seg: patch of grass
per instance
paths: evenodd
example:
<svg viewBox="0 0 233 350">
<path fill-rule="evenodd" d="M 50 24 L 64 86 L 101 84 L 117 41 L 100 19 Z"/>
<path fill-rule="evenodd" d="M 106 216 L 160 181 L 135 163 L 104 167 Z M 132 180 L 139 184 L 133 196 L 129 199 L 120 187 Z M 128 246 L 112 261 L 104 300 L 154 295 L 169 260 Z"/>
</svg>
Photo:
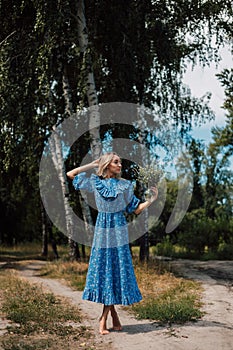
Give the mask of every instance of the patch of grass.
<svg viewBox="0 0 233 350">
<path fill-rule="evenodd" d="M 151 319 L 165 323 L 184 323 L 188 321 L 194 321 L 201 317 L 202 315 L 195 295 L 189 295 L 188 292 L 189 289 L 181 291 L 179 286 L 176 288 L 172 289 L 156 298 L 149 298 L 144 301 L 144 303 L 134 306 L 133 309 L 137 314 L 138 318 L 143 319 Z"/>
<path fill-rule="evenodd" d="M 28 339 L 20 340 L 20 339 L 14 344 L 12 344 L 12 341 L 8 339 L 8 340 L 3 341 L 3 345 L 5 350 L 38 350 L 51 349 L 51 347 L 53 344 L 53 340 L 51 339 L 34 339 L 36 340 Z"/>
<path fill-rule="evenodd" d="M 1 289 L 4 288 L 3 293 L 3 297 L 4 301 L 2 307 L 3 312 L 5 312 L 8 318 L 21 326 L 15 329 L 21 333 L 22 329 L 24 334 L 29 334 L 40 330 L 54 332 L 57 328 L 58 324 L 68 321 L 80 322 L 81 318 L 78 310 L 73 308 L 68 304 L 64 305 L 61 299 L 56 298 L 53 293 L 44 293 L 39 285 L 32 285 L 26 281 L 17 277 L 13 273 L 6 276 L 1 275 L 0 279 L 1 285 Z M 64 327 L 64 334 L 66 331 L 66 327 Z"/>
<path fill-rule="evenodd" d="M 66 350 L 82 349 L 86 350 L 93 349 L 100 349 L 99 345 L 94 343 L 93 335 L 91 331 L 81 324 L 81 316 L 79 310 L 71 305 L 63 299 L 55 297 L 52 293 L 43 292 L 42 288 L 37 285 L 32 285 L 25 280 L 18 277 L 14 271 L 0 271 L 0 298 L 1 308 L 5 318 L 12 321 L 12 325 L 7 327 L 7 331 L 2 340 L 0 337 L 0 348 L 7 350 L 40 350 L 44 349 L 59 350 Z"/>
<path fill-rule="evenodd" d="M 200 318 L 203 314 L 201 310 L 200 294 L 202 289 L 200 283 L 182 278 L 178 278 L 169 272 L 158 273 L 157 268 L 159 267 L 154 263 L 139 265 L 138 263 L 135 267 L 135 271 L 138 283 L 143 296 L 143 301 L 131 307 L 132 311 L 136 314 L 139 319 L 149 319 L 158 321 L 162 323 L 184 323 L 188 321 L 194 321 Z"/>
<path fill-rule="evenodd" d="M 63 279 L 67 282 L 67 284 L 73 287 L 77 290 L 81 291 L 83 290 L 85 285 L 86 275 L 88 267 L 88 263 L 80 262 L 71 262 L 59 260 L 54 262 L 49 262 L 42 268 L 40 272 L 40 276 L 45 276 L 50 278 Z"/>
<path fill-rule="evenodd" d="M 0 248 L 0 261 L 11 261 L 36 260 L 46 260 L 50 261 L 55 259 L 51 244 L 48 244 L 48 256 L 42 256 L 41 254 L 42 246 L 41 242 L 25 242 L 27 243 L 23 243 L 17 244 L 13 246 L 1 245 Z M 65 245 L 61 245 L 57 246 L 58 253 L 59 255 L 62 259 L 69 258 L 69 249 L 68 245 L 63 244 Z"/>
<path fill-rule="evenodd" d="M 15 261 L 32 259 L 36 259 L 45 260 L 45 258 L 41 256 L 41 244 L 36 242 L 33 243 L 19 244 L 12 246 L 7 246 L 1 245 L 0 248 L 0 261 Z"/>
</svg>

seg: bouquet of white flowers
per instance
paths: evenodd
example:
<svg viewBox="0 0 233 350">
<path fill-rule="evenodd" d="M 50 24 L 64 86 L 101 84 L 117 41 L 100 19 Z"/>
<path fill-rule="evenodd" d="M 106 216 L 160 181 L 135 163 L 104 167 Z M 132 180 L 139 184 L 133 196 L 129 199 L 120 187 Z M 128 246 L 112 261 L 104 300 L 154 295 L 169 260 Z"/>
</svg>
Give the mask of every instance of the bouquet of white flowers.
<svg viewBox="0 0 233 350">
<path fill-rule="evenodd" d="M 163 168 L 156 163 L 151 163 L 151 164 L 144 167 L 140 166 L 137 167 L 136 172 L 136 176 L 137 180 L 143 184 L 147 189 L 145 193 L 146 198 L 150 198 L 153 193 L 149 190 L 151 186 L 157 186 L 159 182 L 163 177 L 164 176 L 164 172 Z"/>
</svg>

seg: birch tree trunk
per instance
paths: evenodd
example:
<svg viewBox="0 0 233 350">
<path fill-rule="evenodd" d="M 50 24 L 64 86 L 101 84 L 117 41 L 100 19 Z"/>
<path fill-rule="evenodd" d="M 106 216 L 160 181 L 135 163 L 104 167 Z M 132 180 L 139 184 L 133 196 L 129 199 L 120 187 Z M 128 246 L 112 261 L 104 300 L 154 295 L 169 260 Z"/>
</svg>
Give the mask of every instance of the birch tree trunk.
<svg viewBox="0 0 233 350">
<path fill-rule="evenodd" d="M 68 78 L 66 66 L 65 65 L 62 80 L 63 78 L 63 87 L 65 103 L 65 111 L 67 115 L 71 116 L 73 112 L 72 95 Z M 85 195 L 85 193 L 83 193 L 83 200 L 80 194 L 79 192 L 78 195 L 78 199 L 80 203 L 82 209 L 85 227 L 87 235 L 91 236 L 92 232 L 91 228 L 93 225 L 90 209 L 87 203 L 87 199 Z M 70 256 L 72 259 L 76 259 L 80 254 L 79 250 L 78 243 L 70 239 L 69 241 L 70 251 Z M 82 247 L 82 253 L 84 259 L 86 256 L 84 247 Z"/>
<path fill-rule="evenodd" d="M 96 159 L 100 156 L 101 152 L 101 143 L 99 130 L 100 126 L 100 116 L 98 104 L 98 98 L 96 90 L 95 82 L 92 63 L 90 54 L 88 49 L 89 47 L 87 25 L 86 27 L 85 9 L 84 0 L 79 0 L 77 6 L 77 11 L 78 33 L 78 37 L 80 49 L 83 54 L 83 58 L 86 69 L 86 76 L 85 80 L 86 90 L 90 114 L 89 125 L 89 129 L 91 140 L 91 149 L 93 158 Z"/>
<path fill-rule="evenodd" d="M 53 136 L 49 138 L 49 144 L 53 163 L 58 175 L 59 181 L 61 185 L 61 188 L 64 206 L 65 216 L 65 222 L 66 230 L 68 234 L 69 248 L 70 246 L 69 253 L 71 260 L 80 260 L 80 254 L 78 244 L 73 240 L 74 234 L 73 228 L 74 226 L 72 218 L 72 210 L 70 206 L 67 194 L 68 194 L 68 186 L 65 171 L 61 141 L 57 131 L 55 127 L 53 127 Z M 69 87 L 68 79 L 66 73 L 63 76 L 63 88 L 64 96 L 66 103 L 66 108 L 65 110 L 68 115 L 70 115 L 72 110 L 72 104 L 71 93 Z"/>
<path fill-rule="evenodd" d="M 83 63 L 86 68 L 85 84 L 86 94 L 87 96 L 90 115 L 89 123 L 90 143 L 91 151 L 93 159 L 98 159 L 100 155 L 102 150 L 99 130 L 100 126 L 100 116 L 98 104 L 98 100 L 95 83 L 93 68 L 92 63 L 91 56 L 88 50 L 89 45 L 88 38 L 88 33 L 86 24 L 84 0 L 80 0 L 77 4 L 77 17 L 78 37 L 80 50 L 83 55 Z M 82 195 L 84 200 L 80 201 L 83 212 L 83 216 L 85 224 L 87 234 L 92 231 L 90 227 L 93 227 L 93 223 L 89 207 L 88 207 L 85 195 Z"/>
<path fill-rule="evenodd" d="M 73 111 L 72 94 L 69 82 L 67 72 L 67 68 L 65 64 L 62 77 L 63 94 L 65 101 L 65 113 L 69 116 L 71 116 L 73 113 Z"/>
<path fill-rule="evenodd" d="M 86 233 L 89 237 L 92 235 L 93 231 L 92 226 L 93 228 L 93 222 L 90 209 L 87 203 L 87 198 L 85 194 L 86 193 L 82 193 L 82 197 L 79 192 L 78 194 L 78 198 L 82 209 L 83 217 Z M 67 115 L 71 116 L 73 112 L 72 95 L 68 78 L 67 73 L 66 67 L 64 67 L 63 78 L 63 87 L 65 103 L 65 110 Z M 76 253 L 75 252 L 75 243 L 76 245 L 79 243 L 75 242 L 69 242 L 70 244 L 71 252 L 70 250 L 70 255 L 75 254 L 73 255 L 79 254 L 80 257 L 80 254 L 77 246 Z M 82 250 L 82 254 L 84 259 L 86 256 L 85 252 L 85 248 L 83 245 Z M 87 240 L 90 241 L 90 239 Z"/>
<path fill-rule="evenodd" d="M 61 186 L 61 190 L 63 199 L 65 215 L 65 220 L 66 230 L 68 234 L 69 243 L 70 249 L 70 257 L 76 260 L 80 259 L 80 254 L 79 250 L 78 245 L 73 239 L 74 235 L 74 229 L 73 231 L 74 226 L 72 218 L 72 209 L 71 209 L 67 194 L 68 194 L 68 186 L 65 174 L 65 169 L 64 165 L 62 148 L 60 138 L 58 133 L 55 127 L 53 127 L 53 135 L 49 139 L 49 144 L 51 152 L 53 163 L 58 175 L 59 181 Z"/>
</svg>

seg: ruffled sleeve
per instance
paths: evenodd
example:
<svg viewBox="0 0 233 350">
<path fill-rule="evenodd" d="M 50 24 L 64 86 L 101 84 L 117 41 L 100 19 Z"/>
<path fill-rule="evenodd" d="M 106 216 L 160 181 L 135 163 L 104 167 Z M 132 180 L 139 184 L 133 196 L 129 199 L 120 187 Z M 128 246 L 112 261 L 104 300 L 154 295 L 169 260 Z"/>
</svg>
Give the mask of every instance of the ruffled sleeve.
<svg viewBox="0 0 233 350">
<path fill-rule="evenodd" d="M 100 179 L 98 175 L 92 174 L 91 177 L 91 179 L 94 183 L 94 185 L 99 194 L 105 199 L 108 200 L 113 200 L 116 198 L 117 198 L 118 193 L 116 189 L 115 188 L 111 186 L 111 187 L 106 185 L 103 180 Z"/>
<path fill-rule="evenodd" d="M 72 183 L 76 191 L 77 190 L 85 190 L 89 192 L 93 192 L 93 189 L 92 184 L 90 180 L 91 179 L 87 177 L 85 172 L 84 172 L 75 176 Z"/>
<path fill-rule="evenodd" d="M 134 194 L 134 192 L 133 185 L 130 183 L 128 188 L 125 194 L 125 198 L 127 203 L 126 210 L 126 212 L 130 214 L 134 212 L 138 206 L 140 202 L 140 201 Z"/>
</svg>

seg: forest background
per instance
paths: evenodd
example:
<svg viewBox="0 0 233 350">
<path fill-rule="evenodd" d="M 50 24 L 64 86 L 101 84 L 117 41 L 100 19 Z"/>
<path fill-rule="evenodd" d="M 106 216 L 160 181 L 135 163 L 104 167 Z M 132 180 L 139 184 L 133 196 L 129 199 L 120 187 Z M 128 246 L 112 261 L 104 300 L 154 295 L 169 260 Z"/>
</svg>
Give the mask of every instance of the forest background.
<svg viewBox="0 0 233 350">
<path fill-rule="evenodd" d="M 94 107 L 99 104 L 120 101 L 144 106 L 169 122 L 185 143 L 189 151 L 194 184 L 191 203 L 181 224 L 167 235 L 165 228 L 177 198 L 177 180 L 171 177 L 166 179 L 167 185 L 166 203 L 158 222 L 153 222 L 153 216 L 149 218 L 148 232 L 132 244 L 140 247 L 140 260 L 149 259 L 149 252 L 158 255 L 206 258 L 233 259 L 232 174 L 229 160 L 232 155 L 233 137 L 233 118 L 232 103 L 233 89 L 231 69 L 226 69 L 217 76 L 225 91 L 224 109 L 226 114 L 226 123 L 224 127 L 212 129 L 212 141 L 207 145 L 191 136 L 192 128 L 214 118 L 214 113 L 209 107 L 209 93 L 201 98 L 192 97 L 190 89 L 182 82 L 188 62 L 201 67 L 218 61 L 220 48 L 232 42 L 232 5 L 230 1 L 180 1 L 136 1 L 31 1 L 1 1 L 1 46 L 0 65 L 1 69 L 0 170 L 0 243 L 6 246 L 35 241 L 41 242 L 43 256 L 48 254 L 48 243 L 68 245 L 71 259 L 80 259 L 81 255 L 85 256 L 85 248 L 72 239 L 72 225 L 69 214 L 71 206 L 83 219 L 88 231 L 90 222 L 95 223 L 96 212 L 83 201 L 67 182 L 65 172 L 80 163 L 85 155 L 91 150 L 94 158 L 100 155 L 105 138 L 129 138 L 145 145 L 153 151 L 156 140 L 151 129 L 146 133 L 141 133 L 140 128 L 111 124 L 100 127 L 100 116 Z M 47 144 L 55 125 L 60 125 L 65 119 L 78 114 L 85 108 L 92 108 L 89 118 L 89 131 L 74 143 L 64 160 L 62 154 L 63 150 L 57 138 L 50 146 L 56 156 L 54 160 L 54 169 L 58 169 L 64 200 L 68 237 L 58 230 L 47 215 L 40 197 L 39 184 L 39 167 L 44 148 Z M 134 181 L 134 171 L 123 172 L 123 176 Z M 123 158 L 123 168 L 128 169 L 133 165 Z M 138 196 L 143 196 L 138 183 L 136 190 Z M 137 122 L 142 123 L 146 119 L 139 115 Z M 61 160 L 64 165 L 61 172 Z"/>
</svg>

